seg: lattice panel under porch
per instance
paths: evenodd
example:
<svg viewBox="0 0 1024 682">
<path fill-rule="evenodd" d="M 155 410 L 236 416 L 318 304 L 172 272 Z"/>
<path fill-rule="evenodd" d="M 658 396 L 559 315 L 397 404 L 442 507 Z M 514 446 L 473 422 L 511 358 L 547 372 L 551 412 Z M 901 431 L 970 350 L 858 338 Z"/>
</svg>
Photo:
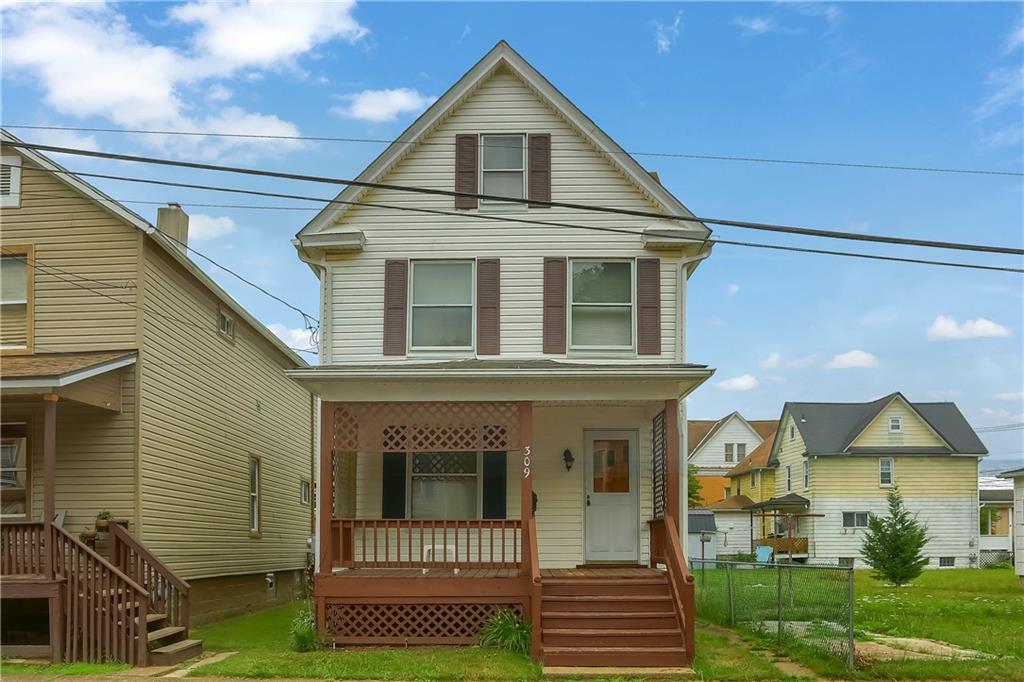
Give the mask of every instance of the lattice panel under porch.
<svg viewBox="0 0 1024 682">
<path fill-rule="evenodd" d="M 482 628 L 494 612 L 500 609 L 512 609 L 522 614 L 522 607 L 518 604 L 457 603 L 383 604 L 356 604 L 327 602 L 326 607 L 326 626 L 328 632 L 337 643 L 379 643 L 436 644 L 440 643 L 461 644 L 475 643 Z"/>
</svg>

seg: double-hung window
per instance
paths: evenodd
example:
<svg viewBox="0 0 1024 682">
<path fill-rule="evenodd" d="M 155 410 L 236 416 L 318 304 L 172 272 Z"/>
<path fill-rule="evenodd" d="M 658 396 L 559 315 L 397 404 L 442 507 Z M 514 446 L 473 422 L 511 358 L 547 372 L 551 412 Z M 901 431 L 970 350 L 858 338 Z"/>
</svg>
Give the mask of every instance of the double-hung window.
<svg viewBox="0 0 1024 682">
<path fill-rule="evenodd" d="M 482 135 L 480 139 L 481 149 L 481 186 L 482 194 L 521 199 L 526 196 L 526 156 L 525 135 L 506 135 Z"/>
<path fill-rule="evenodd" d="M 725 462 L 734 462 L 735 460 L 734 447 L 734 443 L 724 443 L 725 453 Z"/>
<path fill-rule="evenodd" d="M 785 469 L 786 481 L 786 489 L 787 493 L 792 491 L 792 469 L 791 465 L 787 465 Z"/>
<path fill-rule="evenodd" d="M 30 489 L 28 475 L 27 425 L 23 423 L 13 423 L 0 425 L 0 516 L 18 518 L 27 516 L 28 511 L 28 493 Z"/>
<path fill-rule="evenodd" d="M 575 349 L 633 349 L 633 261 L 573 260 L 571 264 L 570 299 L 571 306 L 570 321 L 570 346 Z"/>
<path fill-rule="evenodd" d="M 261 460 L 257 457 L 251 457 L 249 463 L 249 529 L 251 535 L 256 536 L 260 534 L 261 530 L 261 520 L 260 516 L 261 508 Z"/>
<path fill-rule="evenodd" d="M 5 246 L 0 261 L 0 350 L 11 351 L 23 351 L 29 348 L 31 343 L 32 315 L 31 305 L 32 291 L 32 247 Z"/>
<path fill-rule="evenodd" d="M 480 454 L 475 452 L 433 452 L 412 454 L 410 469 L 410 517 L 414 519 L 479 519 L 480 483 Z"/>
<path fill-rule="evenodd" d="M 865 528 L 868 526 L 869 514 L 865 511 L 859 512 L 842 512 L 843 526 L 845 528 Z"/>
<path fill-rule="evenodd" d="M 889 425 L 888 429 L 890 433 L 902 433 L 903 431 L 902 417 L 898 416 L 891 416 L 889 419 Z"/>
<path fill-rule="evenodd" d="M 804 491 L 809 489 L 809 460 L 804 460 L 802 464 L 802 469 L 803 487 Z"/>
<path fill-rule="evenodd" d="M 894 477 L 893 472 L 893 458 L 879 458 L 879 483 L 880 487 L 889 487 L 893 486 Z"/>
<path fill-rule="evenodd" d="M 411 318 L 409 346 L 414 350 L 473 350 L 473 278 L 474 266 L 472 261 L 413 261 L 412 268 L 410 307 Z"/>
</svg>

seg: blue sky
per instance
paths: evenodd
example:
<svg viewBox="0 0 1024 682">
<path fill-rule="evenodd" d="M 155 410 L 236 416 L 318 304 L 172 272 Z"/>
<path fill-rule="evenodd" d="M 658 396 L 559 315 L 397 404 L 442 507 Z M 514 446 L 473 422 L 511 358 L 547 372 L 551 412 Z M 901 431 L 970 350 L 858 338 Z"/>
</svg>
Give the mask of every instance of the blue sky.
<svg viewBox="0 0 1024 682">
<path fill-rule="evenodd" d="M 4 12 L 3 123 L 391 138 L 503 37 L 628 150 L 855 161 L 1022 171 L 1023 16 L 1019 3 L 455 4 L 230 4 L 9 5 Z M 720 246 L 690 281 L 688 360 L 714 365 L 718 375 L 690 399 L 691 417 L 717 417 L 737 408 L 750 418 L 775 418 L 785 400 L 865 400 L 900 389 L 912 400 L 954 400 L 976 427 L 1024 422 L 1024 279 L 1017 275 L 852 260 Z M 1024 195 L 1021 177 L 920 173 L 639 157 L 697 215 L 918 237 L 1021 246 L 1024 236 Z M 317 310 L 317 280 L 297 259 L 288 241 L 313 212 L 196 207 L 197 203 L 298 205 L 292 201 L 98 181 L 117 200 L 180 201 L 193 216 L 193 245 L 308 310 Z M 12 130 L 27 140 L 345 177 L 353 177 L 382 149 L 379 144 L 278 142 Z M 249 179 L 64 157 L 69 168 L 327 196 L 334 190 L 322 185 Z M 211 272 L 234 296 L 296 346 L 304 344 L 299 316 L 217 271 Z M 724 237 L 908 255 L 906 250 L 782 238 L 731 228 L 715 228 Z M 984 435 L 996 463 L 1024 462 L 1024 431 Z M 930 257 L 1020 265 L 1020 260 L 931 251 Z M 128 203 L 153 220 L 155 205 Z"/>
</svg>

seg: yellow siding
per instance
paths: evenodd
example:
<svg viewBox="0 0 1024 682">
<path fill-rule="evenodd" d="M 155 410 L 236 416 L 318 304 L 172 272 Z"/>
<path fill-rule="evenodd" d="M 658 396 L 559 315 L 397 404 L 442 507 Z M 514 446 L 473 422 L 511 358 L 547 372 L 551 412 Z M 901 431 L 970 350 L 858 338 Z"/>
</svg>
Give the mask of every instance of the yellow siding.
<svg viewBox="0 0 1024 682">
<path fill-rule="evenodd" d="M 922 446 L 940 446 L 945 444 L 935 433 L 904 401 L 897 397 L 884 409 L 852 443 L 851 447 Z M 889 433 L 889 417 L 898 416 L 902 418 L 902 433 Z"/>
<path fill-rule="evenodd" d="M 311 437 L 310 394 L 283 375 L 284 358 L 242 320 L 235 319 L 236 336 L 233 341 L 213 331 L 219 302 L 191 275 L 156 246 L 147 243 L 144 260 L 145 272 L 144 296 L 147 315 L 142 352 L 142 431 L 141 436 L 142 538 L 161 559 L 187 579 L 304 567 L 307 537 L 310 531 L 310 507 L 300 503 L 300 481 L 310 477 Z M 250 538 L 248 468 L 252 455 L 262 460 L 262 538 Z M 187 325 L 160 315 L 189 320 Z"/>
<path fill-rule="evenodd" d="M 977 491 L 977 458 L 944 456 L 928 457 L 916 456 L 894 457 L 894 481 L 905 498 L 953 498 L 974 495 Z M 884 498 L 891 488 L 879 486 L 879 457 L 829 456 L 814 459 L 812 469 L 816 474 L 812 486 L 815 497 L 839 498 L 846 497 L 859 499 L 868 498 Z"/>
<path fill-rule="evenodd" d="M 137 311 L 137 250 L 142 233 L 55 178 L 52 174 L 33 168 L 26 160 L 23 165 L 21 207 L 0 209 L 3 245 L 30 244 L 35 248 L 33 259 L 39 264 L 34 269 L 34 346 L 36 352 L 60 352 L 125 349 L 136 347 Z"/>
<path fill-rule="evenodd" d="M 805 459 L 803 453 L 807 450 L 799 430 L 796 426 L 792 416 L 787 415 L 781 431 L 777 437 L 779 444 L 776 454 L 778 465 L 775 471 L 774 496 L 782 496 L 790 492 L 794 492 L 809 498 L 813 496 L 814 490 L 814 466 L 811 467 L 812 485 L 809 491 L 803 490 L 802 479 L 802 464 Z M 792 475 L 792 491 L 786 491 L 786 466 L 791 467 Z M 789 436 L 792 427 L 794 437 Z"/>
<path fill-rule="evenodd" d="M 129 367 L 119 370 L 123 377 L 122 394 L 124 409 L 119 413 L 62 400 L 58 402 L 57 415 L 56 476 L 56 508 L 66 510 L 65 528 L 74 533 L 94 524 L 96 514 L 102 510 L 110 510 L 116 518 L 134 520 L 134 482 L 135 474 L 134 421 L 135 389 L 134 368 Z M 41 519 L 43 503 L 43 408 L 41 399 L 22 402 L 5 401 L 2 406 L 4 422 L 25 422 L 29 425 L 30 471 L 32 494 L 29 515 L 31 519 Z"/>
</svg>

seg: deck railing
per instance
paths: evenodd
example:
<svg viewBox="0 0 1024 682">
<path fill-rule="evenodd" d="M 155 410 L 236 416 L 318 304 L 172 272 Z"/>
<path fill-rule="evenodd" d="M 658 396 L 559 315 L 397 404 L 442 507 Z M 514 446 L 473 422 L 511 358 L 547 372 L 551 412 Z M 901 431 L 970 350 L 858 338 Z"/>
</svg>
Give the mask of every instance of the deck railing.
<svg viewBox="0 0 1024 682">
<path fill-rule="evenodd" d="M 332 568 L 499 568 L 518 569 L 522 562 L 523 523 L 518 519 L 422 520 L 414 519 L 333 519 L 332 524 Z"/>
<path fill-rule="evenodd" d="M 804 537 L 777 537 L 775 538 L 761 538 L 754 541 L 755 546 L 767 546 L 771 547 L 776 555 L 783 554 L 808 554 L 808 538 Z"/>
<path fill-rule="evenodd" d="M 43 522 L 33 522 L 21 521 L 5 522 L 0 527 L 0 575 L 43 575 L 47 569 L 46 557 L 45 526 Z"/>
<path fill-rule="evenodd" d="M 689 663 L 693 659 L 695 636 L 695 599 L 694 578 L 690 572 L 684 555 L 675 522 L 671 515 L 666 514 L 664 518 L 651 520 L 649 524 L 650 528 L 650 562 L 652 566 L 662 563 L 665 567 L 673 599 L 683 633 L 685 652 Z"/>
<path fill-rule="evenodd" d="M 112 563 L 125 574 L 149 592 L 149 612 L 166 614 L 165 624 L 184 627 L 187 638 L 189 625 L 189 584 L 177 576 L 137 540 L 121 524 L 114 523 L 110 524 L 110 555 Z"/>
</svg>

